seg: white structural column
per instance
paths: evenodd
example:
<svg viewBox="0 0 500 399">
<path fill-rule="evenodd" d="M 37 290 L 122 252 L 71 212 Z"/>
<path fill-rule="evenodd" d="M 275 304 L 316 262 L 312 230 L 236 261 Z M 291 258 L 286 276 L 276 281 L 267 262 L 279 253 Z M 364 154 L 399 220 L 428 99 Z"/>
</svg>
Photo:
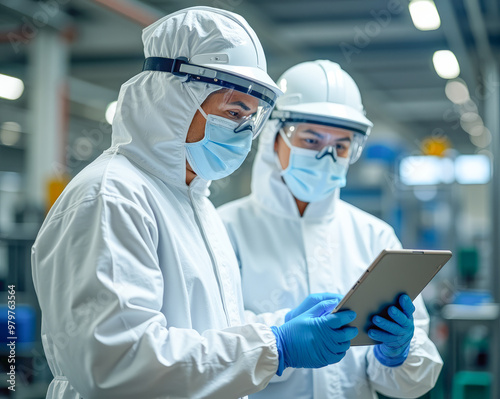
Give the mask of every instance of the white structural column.
<svg viewBox="0 0 500 399">
<path fill-rule="evenodd" d="M 50 28 L 39 29 L 30 46 L 29 60 L 31 69 L 30 74 L 29 98 L 31 115 L 29 142 L 27 152 L 27 185 L 26 189 L 30 202 L 45 209 L 47 204 L 48 184 L 50 180 L 61 180 L 65 174 L 66 143 L 67 134 L 66 130 L 67 106 L 65 102 L 65 95 L 69 57 L 69 45 L 59 32 Z"/>
<path fill-rule="evenodd" d="M 500 304 L 500 190 L 500 79 L 499 65 L 491 58 L 484 68 L 483 76 L 485 89 L 485 123 L 492 135 L 491 151 L 493 155 L 493 175 L 491 181 L 491 191 L 492 233 L 491 238 L 492 260 L 491 275 L 492 293 L 497 304 Z M 491 359 L 492 383 L 490 397 L 493 399 L 500 398 L 500 319 L 497 317 L 492 333 L 490 353 L 492 354 Z"/>
<path fill-rule="evenodd" d="M 471 30 L 475 40 L 480 60 L 482 79 L 483 79 L 482 92 L 479 93 L 483 99 L 485 124 L 492 134 L 491 150 L 493 157 L 493 175 L 490 186 L 491 190 L 491 252 L 491 289 L 496 303 L 500 305 L 500 210 L 499 206 L 500 202 L 500 117 L 499 113 L 500 105 L 500 81 L 499 66 L 491 46 L 484 16 L 477 0 L 465 0 L 464 4 L 469 18 Z M 491 380 L 490 399 L 500 399 L 500 319 L 499 315 L 494 321 L 490 339 L 491 347 L 489 348 L 491 356 L 490 362 Z"/>
<path fill-rule="evenodd" d="M 492 272 L 492 290 L 496 302 L 500 303 L 500 223 L 500 119 L 500 75 L 497 62 L 489 62 L 484 69 L 484 97 L 485 101 L 484 106 L 485 120 L 485 124 L 492 134 L 491 151 L 493 155 L 493 175 L 491 181 L 492 205 L 492 252 L 493 265 Z"/>
</svg>

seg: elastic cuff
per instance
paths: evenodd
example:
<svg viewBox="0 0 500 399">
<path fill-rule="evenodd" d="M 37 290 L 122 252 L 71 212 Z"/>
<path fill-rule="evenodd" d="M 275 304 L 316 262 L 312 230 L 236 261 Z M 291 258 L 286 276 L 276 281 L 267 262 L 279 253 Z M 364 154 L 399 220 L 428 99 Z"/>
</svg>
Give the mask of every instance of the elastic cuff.
<svg viewBox="0 0 500 399">
<path fill-rule="evenodd" d="M 405 361 L 408 356 L 409 352 L 410 345 L 407 345 L 406 349 L 402 354 L 395 357 L 389 357 L 383 354 L 380 348 L 381 344 L 374 346 L 373 352 L 376 358 L 380 363 L 387 367 L 396 367 L 402 365 Z"/>
<path fill-rule="evenodd" d="M 283 350 L 281 341 L 278 328 L 275 326 L 271 326 L 271 329 L 275 336 L 276 340 L 276 344 L 279 357 L 279 362 L 278 369 L 276 373 L 279 376 L 281 376 L 286 367 L 285 366 L 284 358 L 283 354 Z"/>
</svg>

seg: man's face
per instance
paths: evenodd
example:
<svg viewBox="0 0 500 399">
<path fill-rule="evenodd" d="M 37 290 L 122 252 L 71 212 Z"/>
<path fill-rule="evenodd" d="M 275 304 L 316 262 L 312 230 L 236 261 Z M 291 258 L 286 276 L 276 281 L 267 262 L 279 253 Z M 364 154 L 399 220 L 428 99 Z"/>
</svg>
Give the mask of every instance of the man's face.
<svg viewBox="0 0 500 399">
<path fill-rule="evenodd" d="M 222 89 L 213 93 L 208 96 L 201 106 L 205 113 L 220 116 L 239 123 L 248 118 L 257 111 L 259 101 L 255 97 L 233 90 Z M 186 142 L 189 143 L 198 142 L 204 138 L 206 119 L 197 109 L 187 133 Z"/>
<path fill-rule="evenodd" d="M 339 157 L 347 158 L 350 154 L 350 148 L 353 138 L 353 132 L 345 129 L 316 124 L 302 123 L 284 127 L 285 133 L 290 139 L 291 145 L 302 148 L 319 151 L 326 146 L 331 146 L 335 148 Z M 278 155 L 282 168 L 286 169 L 289 164 L 290 149 L 281 136 L 277 135 L 274 148 Z"/>
</svg>

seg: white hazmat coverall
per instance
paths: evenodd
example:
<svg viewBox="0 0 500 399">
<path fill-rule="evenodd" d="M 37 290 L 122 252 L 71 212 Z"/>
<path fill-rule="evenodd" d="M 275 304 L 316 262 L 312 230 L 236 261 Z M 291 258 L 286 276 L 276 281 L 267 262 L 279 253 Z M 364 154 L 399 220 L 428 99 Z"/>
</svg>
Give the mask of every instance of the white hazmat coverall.
<svg viewBox="0 0 500 399">
<path fill-rule="evenodd" d="M 221 206 L 219 212 L 226 226 L 240 265 L 245 309 L 254 313 L 269 312 L 287 307 L 294 308 L 310 293 L 328 292 L 345 294 L 382 250 L 402 248 L 392 228 L 384 222 L 339 199 L 338 191 L 325 200 L 309 204 L 301 218 L 294 199 L 280 175 L 273 148 L 277 130 L 276 121 L 270 120 L 260 137 L 259 149 L 253 166 L 252 195 Z M 442 367 L 442 360 L 435 346 L 428 338 L 429 318 L 421 297 L 415 299 L 415 333 L 410 346 L 409 356 L 402 366 L 392 368 L 384 366 L 374 357 L 373 346 L 351 347 L 340 362 L 320 369 L 287 369 L 281 378 L 275 377 L 265 390 L 250 396 L 257 398 L 312 398 L 316 399 L 337 398 L 377 398 L 375 391 L 391 397 L 412 398 L 421 396 L 434 386 Z"/>
<path fill-rule="evenodd" d="M 197 109 L 180 78 L 169 73 L 146 71 L 133 77 L 121 87 L 113 127 L 112 146 L 74 178 L 52 208 L 41 229 L 32 250 L 33 281 L 42 311 L 42 342 L 54 378 L 49 387 L 46 397 L 59 399 L 96 398 L 238 398 L 263 388 L 276 373 L 278 361 L 275 336 L 267 325 L 257 323 L 244 325 L 239 269 L 223 224 L 206 195 L 208 183 L 197 176 L 188 187 L 185 182 L 186 172 L 185 140 L 188 128 Z M 189 14 L 183 14 L 166 26 L 160 21 L 145 30 L 143 36 L 146 56 L 176 57 L 221 51 L 225 46 L 238 45 L 239 28 L 216 14 L 206 27 Z M 201 104 L 214 87 L 190 82 L 190 87 Z M 181 23 L 191 34 L 177 34 Z"/>
</svg>

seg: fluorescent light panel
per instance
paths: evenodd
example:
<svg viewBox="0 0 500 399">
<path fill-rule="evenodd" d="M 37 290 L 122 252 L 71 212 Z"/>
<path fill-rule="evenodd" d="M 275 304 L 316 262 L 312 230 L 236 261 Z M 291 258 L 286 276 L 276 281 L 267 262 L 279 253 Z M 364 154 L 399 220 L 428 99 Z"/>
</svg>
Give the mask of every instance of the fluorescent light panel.
<svg viewBox="0 0 500 399">
<path fill-rule="evenodd" d="M 451 80 L 446 83 L 445 93 L 449 100 L 458 105 L 464 103 L 470 99 L 469 92 L 465 82 L 458 80 Z"/>
<path fill-rule="evenodd" d="M 0 74 L 0 97 L 10 100 L 15 100 L 19 98 L 22 94 L 24 90 L 24 83 L 20 79 L 6 75 Z"/>
<path fill-rule="evenodd" d="M 461 184 L 487 184 L 491 177 L 491 163 L 489 157 L 481 154 L 475 155 L 460 155 L 455 160 L 433 156 L 410 156 L 402 159 L 400 165 L 399 171 L 400 181 L 404 184 L 410 186 L 431 186 L 441 184 L 450 184 L 455 181 Z"/>
<path fill-rule="evenodd" d="M 440 50 L 435 52 L 432 59 L 434 67 L 437 73 L 441 78 L 448 79 L 453 79 L 457 77 L 460 73 L 460 68 L 457 60 L 453 52 L 446 50 Z"/>
<path fill-rule="evenodd" d="M 114 102 L 109 103 L 106 109 L 105 116 L 107 122 L 111 125 L 113 121 L 115 115 L 117 103 L 117 101 L 112 101 Z"/>
<path fill-rule="evenodd" d="M 408 185 L 435 185 L 443 183 L 451 183 L 454 178 L 454 172 L 453 161 L 448 158 L 443 158 L 435 156 L 412 156 L 402 159 L 400 165 L 400 178 L 403 184 Z"/>
<path fill-rule="evenodd" d="M 412 0 L 409 4 L 409 9 L 412 20 L 416 28 L 423 31 L 431 30 L 435 30 L 439 28 L 441 23 L 440 19 L 439 14 L 433 1 L 431 0 Z"/>
<path fill-rule="evenodd" d="M 461 184 L 484 184 L 488 183 L 491 177 L 491 163 L 489 157 L 485 155 L 461 155 L 456 158 L 455 163 L 455 177 L 457 182 Z"/>
</svg>

